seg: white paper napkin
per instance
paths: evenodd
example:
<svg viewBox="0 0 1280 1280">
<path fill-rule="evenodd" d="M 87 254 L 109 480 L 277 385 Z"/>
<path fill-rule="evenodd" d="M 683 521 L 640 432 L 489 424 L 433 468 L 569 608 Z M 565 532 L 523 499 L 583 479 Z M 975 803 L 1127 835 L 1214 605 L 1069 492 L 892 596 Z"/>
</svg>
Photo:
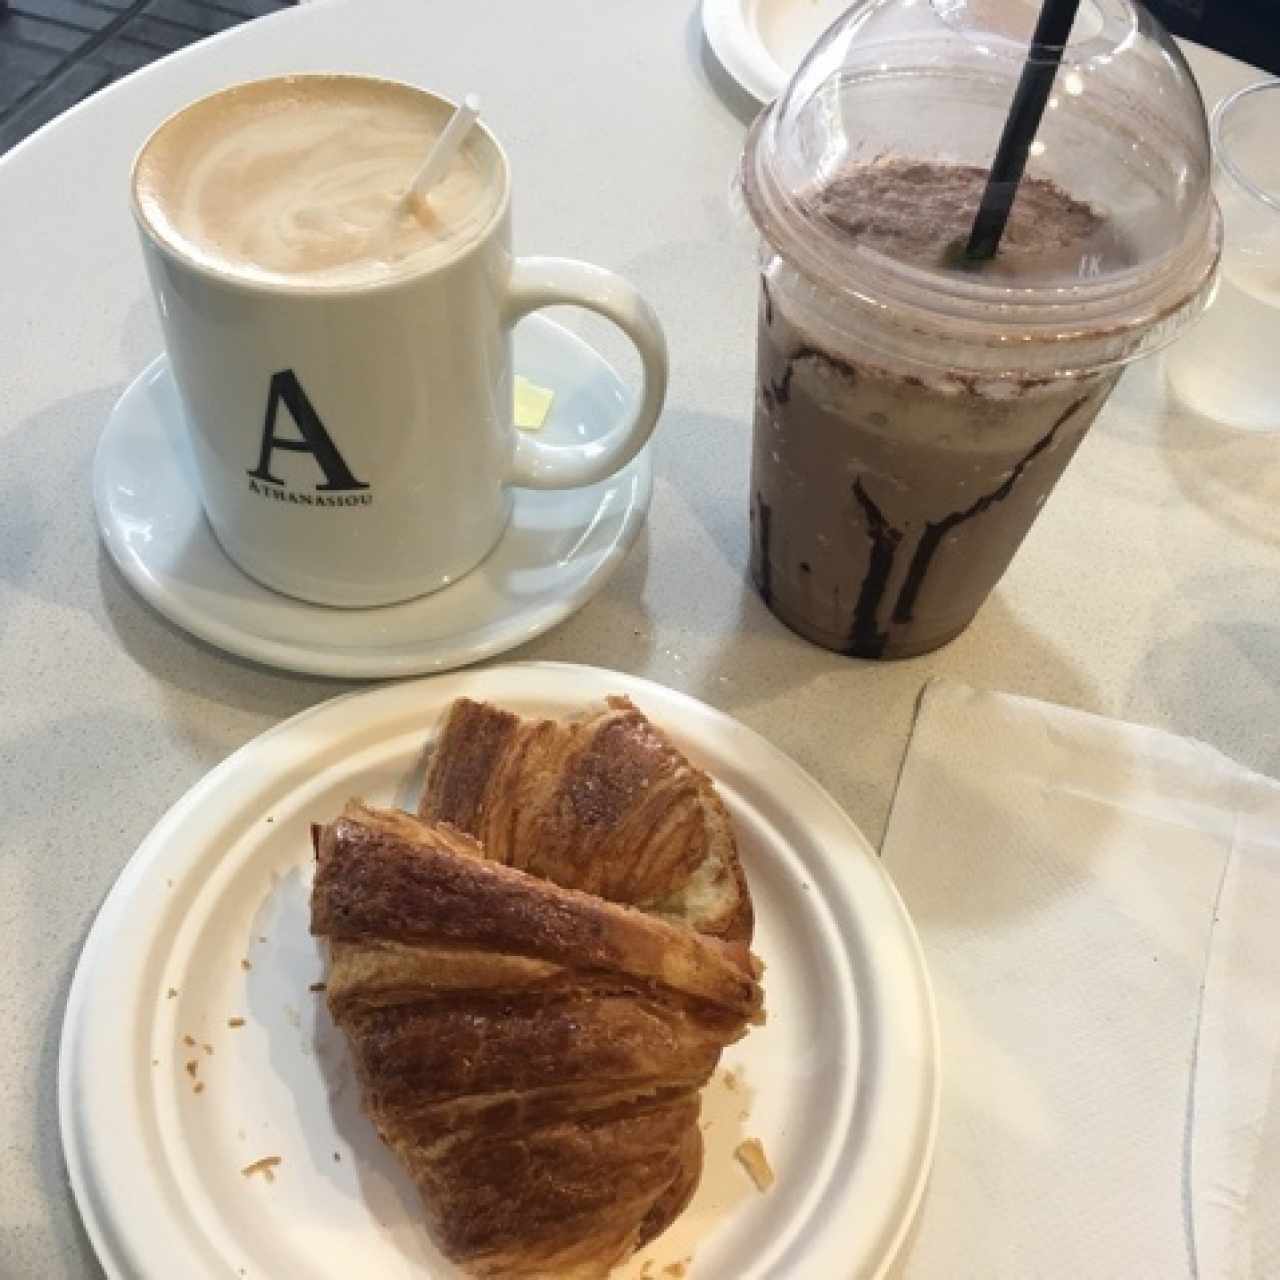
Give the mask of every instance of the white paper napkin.
<svg viewBox="0 0 1280 1280">
<path fill-rule="evenodd" d="M 1202 743 L 1037 702 L 946 682 L 930 684 L 923 695 L 882 851 L 923 939 L 938 1003 L 944 1080 L 941 1128 L 930 1186 L 901 1273 L 908 1280 L 981 1278 L 1271 1280 L 1280 1279 L 1280 784 L 1242 768 Z"/>
</svg>

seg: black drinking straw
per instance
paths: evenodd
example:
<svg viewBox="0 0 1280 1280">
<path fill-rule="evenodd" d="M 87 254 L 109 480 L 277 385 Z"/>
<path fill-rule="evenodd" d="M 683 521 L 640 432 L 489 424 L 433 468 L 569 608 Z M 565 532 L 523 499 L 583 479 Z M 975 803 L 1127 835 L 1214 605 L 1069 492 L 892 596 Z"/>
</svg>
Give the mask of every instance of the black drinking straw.
<svg viewBox="0 0 1280 1280">
<path fill-rule="evenodd" d="M 1044 0 L 1027 56 L 965 251 L 965 257 L 975 260 L 990 259 L 997 252 L 1027 160 L 1030 147 L 1037 131 L 1077 12 L 1079 0 Z"/>
</svg>

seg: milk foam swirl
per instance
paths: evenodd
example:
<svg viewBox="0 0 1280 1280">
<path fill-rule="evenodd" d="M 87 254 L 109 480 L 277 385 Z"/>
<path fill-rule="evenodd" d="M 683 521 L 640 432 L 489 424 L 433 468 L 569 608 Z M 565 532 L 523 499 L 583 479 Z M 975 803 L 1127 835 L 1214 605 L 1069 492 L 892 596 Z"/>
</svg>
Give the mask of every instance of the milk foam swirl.
<svg viewBox="0 0 1280 1280">
<path fill-rule="evenodd" d="M 291 77 L 246 85 L 198 103 L 163 126 L 141 154 L 135 176 L 138 205 L 151 228 L 186 255 L 231 274 L 294 285 L 332 286 L 375 282 L 445 261 L 477 236 L 493 215 L 501 195 L 495 160 L 471 140 L 427 199 L 406 210 L 399 202 L 448 113 L 442 106 L 404 86 L 352 77 Z"/>
</svg>

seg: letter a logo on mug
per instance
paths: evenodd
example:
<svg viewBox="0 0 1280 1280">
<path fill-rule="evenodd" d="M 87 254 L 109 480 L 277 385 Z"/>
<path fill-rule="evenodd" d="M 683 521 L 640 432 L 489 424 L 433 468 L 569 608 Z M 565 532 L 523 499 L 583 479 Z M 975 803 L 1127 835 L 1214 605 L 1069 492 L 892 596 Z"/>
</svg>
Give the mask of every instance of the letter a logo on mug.
<svg viewBox="0 0 1280 1280">
<path fill-rule="evenodd" d="M 204 510 L 224 550 L 244 571 L 271 588 L 317 603 L 354 607 L 394 603 L 443 587 L 477 565 L 500 538 L 510 511 L 512 486 L 555 489 L 596 483 L 628 463 L 652 434 L 666 393 L 667 361 L 663 332 L 651 308 L 630 284 L 605 269 L 562 258 L 514 258 L 511 247 L 509 162 L 493 135 L 477 124 L 431 193 L 406 207 L 401 201 L 427 149 L 452 114 L 452 103 L 410 85 L 363 76 L 316 73 L 240 84 L 195 103 L 161 123 L 139 152 L 132 175 L 132 202 L 174 378 L 184 404 Z M 511 328 L 524 314 L 558 303 L 588 307 L 618 324 L 639 350 L 643 382 L 635 406 L 600 439 L 569 446 L 549 445 L 514 429 Z"/>
<path fill-rule="evenodd" d="M 286 483 L 270 473 L 271 459 L 275 449 L 310 453 L 324 474 L 325 482 L 315 487 L 322 491 L 343 491 L 369 489 L 369 485 L 355 478 L 302 388 L 293 369 L 286 369 L 273 374 L 271 379 L 258 463 L 247 475 L 264 482 L 281 486 Z M 278 410 L 282 400 L 286 404 L 303 439 L 297 440 L 279 437 L 275 433 Z"/>
</svg>

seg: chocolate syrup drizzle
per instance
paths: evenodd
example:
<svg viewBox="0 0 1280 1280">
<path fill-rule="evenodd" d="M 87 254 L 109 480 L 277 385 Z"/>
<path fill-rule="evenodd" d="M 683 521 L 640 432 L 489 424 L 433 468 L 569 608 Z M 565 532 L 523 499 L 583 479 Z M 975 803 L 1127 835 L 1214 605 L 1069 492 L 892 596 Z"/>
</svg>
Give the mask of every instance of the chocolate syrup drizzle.
<svg viewBox="0 0 1280 1280">
<path fill-rule="evenodd" d="M 877 629 L 876 613 L 886 588 L 902 533 L 889 524 L 858 478 L 853 484 L 853 494 L 864 514 L 868 534 L 872 543 L 867 572 L 863 580 L 855 607 L 848 652 L 875 657 L 880 656 L 888 640 L 888 632 Z"/>
<path fill-rule="evenodd" d="M 880 657 L 889 641 L 889 628 L 880 629 L 876 621 L 904 533 L 890 524 L 859 478 L 853 482 L 852 494 L 862 512 L 867 536 L 871 543 L 867 572 L 861 584 L 844 653 L 855 656 Z M 892 624 L 912 623 L 919 594 L 939 548 L 952 530 L 1009 497 L 1031 461 L 1052 446 L 1063 426 L 1087 404 L 1088 394 L 1073 401 L 995 490 L 977 499 L 968 507 L 925 525 L 891 614 Z M 802 345 L 791 353 L 782 376 L 761 388 L 762 399 L 770 415 L 789 402 L 795 367 L 808 359 L 825 365 L 852 383 L 858 379 L 854 366 L 812 346 Z M 772 603 L 771 508 L 758 491 L 753 497 L 754 536 L 758 554 L 756 584 L 766 606 Z M 774 307 L 766 279 L 761 277 L 762 313 L 766 327 L 773 325 Z M 923 379 L 907 374 L 906 384 L 923 388 Z M 807 575 L 812 569 L 805 561 L 799 566 Z M 976 378 L 968 388 L 976 395 Z"/>
<path fill-rule="evenodd" d="M 787 363 L 782 377 L 770 384 L 770 391 L 775 405 L 788 403 L 790 396 L 790 385 L 794 372 L 795 362 L 794 358 Z"/>
<path fill-rule="evenodd" d="M 911 622 L 919 593 L 936 552 L 950 531 L 1008 497 L 1029 464 L 1040 454 L 1051 447 L 1059 431 L 1089 401 L 1088 394 L 1075 400 L 1058 418 L 1050 429 L 1013 468 L 999 487 L 978 499 L 967 508 L 927 524 L 919 541 L 892 613 L 892 621 L 899 624 Z M 876 628 L 876 615 L 886 587 L 902 532 L 888 525 L 883 515 L 866 493 L 860 478 L 854 482 L 853 493 L 866 518 L 867 534 L 872 544 L 869 567 L 861 587 L 845 652 L 852 655 L 880 657 L 888 640 L 888 631 Z"/>
<path fill-rule="evenodd" d="M 770 554 L 771 522 L 772 513 L 770 507 L 757 492 L 755 503 L 756 538 L 759 549 L 759 564 L 756 580 L 758 590 L 765 604 L 770 606 L 772 599 L 772 568 Z"/>
</svg>

